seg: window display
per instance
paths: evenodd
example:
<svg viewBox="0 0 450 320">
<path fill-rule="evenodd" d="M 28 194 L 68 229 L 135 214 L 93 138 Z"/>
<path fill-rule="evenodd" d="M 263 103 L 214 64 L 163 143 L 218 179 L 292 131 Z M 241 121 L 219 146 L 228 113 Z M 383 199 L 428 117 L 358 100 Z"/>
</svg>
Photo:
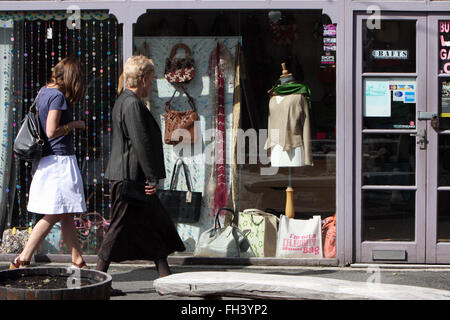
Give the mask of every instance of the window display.
<svg viewBox="0 0 450 320">
<path fill-rule="evenodd" d="M 233 208 L 235 223 L 240 223 L 241 212 L 250 208 L 275 218 L 286 212 L 286 186 L 291 185 L 295 219 L 302 220 L 318 216 L 322 219 L 335 215 L 335 149 L 335 64 L 322 65 L 321 55 L 335 57 L 336 26 L 318 12 L 248 12 L 244 11 L 214 12 L 153 11 L 141 17 L 135 27 L 134 52 L 146 52 L 156 63 L 156 83 L 150 104 L 151 113 L 162 119 L 164 104 L 168 101 L 179 111 L 189 110 L 189 96 L 194 102 L 194 107 L 199 119 L 198 127 L 200 139 L 193 144 L 164 145 L 167 176 L 171 176 L 172 163 L 179 157 L 185 161 L 192 176 L 192 189 L 203 194 L 202 210 L 198 223 L 177 223 L 177 229 L 186 245 L 188 254 L 193 252 L 201 233 L 210 228 L 219 208 L 226 206 Z M 191 57 L 195 74 L 192 79 L 177 90 L 164 75 L 168 60 L 175 58 Z M 272 143 L 271 130 L 277 119 L 287 125 L 283 129 L 288 147 L 277 149 L 278 143 Z M 266 93 L 280 77 L 280 67 L 283 62 L 293 77 L 281 86 L 273 88 L 273 96 Z M 246 236 L 252 246 L 257 238 L 263 247 L 275 246 L 277 241 L 251 233 Z M 184 43 L 190 51 L 180 49 L 172 56 L 172 48 L 178 43 Z M 181 172 L 177 190 L 187 190 Z M 223 211 L 225 224 L 233 219 Z M 259 257 L 276 257 L 274 252 L 268 255 L 257 253 Z M 165 179 L 162 188 L 169 189 L 169 179 Z M 261 28 L 269 28 L 269 33 L 260 32 Z M 290 116 L 291 121 L 286 121 L 285 116 Z M 291 111 L 282 112 L 287 106 Z M 165 130 L 163 120 L 160 129 Z M 225 78 L 222 85 L 221 72 Z"/>
<path fill-rule="evenodd" d="M 184 254 L 192 255 L 202 234 L 214 225 L 217 217 L 222 226 L 240 229 L 240 251 L 251 257 L 275 257 L 280 216 L 286 214 L 286 186 L 292 200 L 289 205 L 291 225 L 314 218 L 314 246 L 321 246 L 321 222 L 336 214 L 336 26 L 319 10 L 297 11 L 240 10 L 216 11 L 155 10 L 141 16 L 134 25 L 133 53 L 145 55 L 154 61 L 155 77 L 150 97 L 143 99 L 159 125 L 162 132 L 166 179 L 159 181 L 160 194 L 180 191 L 185 200 L 201 199 L 200 214 L 175 221 L 177 230 L 187 249 Z M 13 110 L 13 125 L 19 123 L 40 87 L 45 84 L 52 67 L 62 58 L 69 55 L 76 55 L 85 67 L 85 75 L 88 88 L 83 102 L 73 108 L 74 118 L 85 119 L 87 131 L 74 136 L 76 154 L 84 183 L 88 213 L 75 219 L 85 254 L 95 254 L 109 223 L 110 215 L 109 182 L 103 177 L 111 150 L 111 110 L 118 93 L 123 90 L 122 71 L 121 27 L 115 18 L 104 12 L 82 11 L 80 29 L 66 28 L 64 12 L 18 13 L 13 30 L 12 68 L 17 74 L 10 79 L 14 87 L 16 105 L 21 107 Z M 18 226 L 33 226 L 35 218 L 25 210 L 31 178 L 31 164 L 22 162 L 16 165 L 14 216 L 12 223 Z M 61 244 L 57 224 L 41 247 L 41 253 L 66 253 Z M 310 258 L 323 258 L 322 247 L 308 252 Z M 181 158 L 187 170 L 177 170 L 175 164 Z M 278 129 L 282 134 L 277 137 L 272 135 L 272 129 Z M 292 245 L 303 243 L 301 238 L 293 238 Z M 284 77 L 280 77 L 280 65 L 285 65 Z M 327 252 L 333 252 L 333 243 L 329 242 Z"/>
</svg>

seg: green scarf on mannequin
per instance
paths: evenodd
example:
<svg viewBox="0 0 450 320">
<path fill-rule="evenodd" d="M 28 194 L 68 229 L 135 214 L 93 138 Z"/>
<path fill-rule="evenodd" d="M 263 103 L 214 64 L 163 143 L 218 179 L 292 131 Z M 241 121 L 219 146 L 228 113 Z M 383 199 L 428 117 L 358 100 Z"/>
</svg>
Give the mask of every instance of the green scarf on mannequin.
<svg viewBox="0 0 450 320">
<path fill-rule="evenodd" d="M 276 85 L 273 89 L 273 92 L 277 95 L 301 94 L 303 94 L 307 100 L 308 102 L 309 108 L 311 108 L 311 100 L 310 102 L 311 91 L 307 86 L 300 83 L 292 82 L 281 84 L 279 80 L 278 80 Z"/>
</svg>

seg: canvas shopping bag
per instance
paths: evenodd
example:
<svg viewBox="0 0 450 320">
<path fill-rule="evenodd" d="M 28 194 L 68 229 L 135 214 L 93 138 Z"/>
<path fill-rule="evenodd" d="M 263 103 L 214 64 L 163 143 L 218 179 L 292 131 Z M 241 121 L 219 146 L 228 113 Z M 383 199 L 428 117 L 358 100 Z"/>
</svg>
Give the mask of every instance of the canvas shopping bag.
<svg viewBox="0 0 450 320">
<path fill-rule="evenodd" d="M 284 215 L 281 215 L 278 235 L 276 256 L 280 258 L 322 258 L 322 246 L 321 223 L 321 216 L 313 216 L 313 218 L 307 220 L 291 219 Z"/>
<path fill-rule="evenodd" d="M 254 253 L 255 253 L 256 257 L 274 257 L 276 253 L 277 234 L 279 218 L 272 214 L 256 209 L 247 209 L 239 213 L 238 224 L 239 229 L 244 232 L 244 231 L 249 230 L 250 232 L 247 236 Z"/>
<path fill-rule="evenodd" d="M 336 212 L 334 215 L 324 219 L 322 222 L 322 236 L 323 250 L 323 254 L 325 258 L 336 258 Z"/>
</svg>

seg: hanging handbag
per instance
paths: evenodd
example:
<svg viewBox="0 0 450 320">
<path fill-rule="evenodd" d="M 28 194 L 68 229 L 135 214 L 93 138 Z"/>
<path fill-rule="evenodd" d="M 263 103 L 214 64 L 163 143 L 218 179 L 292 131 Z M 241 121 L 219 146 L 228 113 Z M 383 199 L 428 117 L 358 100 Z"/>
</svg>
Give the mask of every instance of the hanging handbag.
<svg viewBox="0 0 450 320">
<path fill-rule="evenodd" d="M 121 105 L 120 114 L 120 128 L 122 131 L 123 146 L 122 159 L 122 174 L 123 179 L 122 181 L 119 199 L 124 202 L 139 206 L 146 206 L 153 201 L 152 195 L 147 195 L 145 192 L 145 188 L 148 182 L 134 181 L 128 179 L 128 170 L 125 170 L 125 158 L 124 160 L 126 138 L 125 137 L 122 124 L 122 107 Z M 126 167 L 129 168 L 128 161 Z"/>
<path fill-rule="evenodd" d="M 202 192 L 192 192 L 192 183 L 186 165 L 182 159 L 178 159 L 175 164 L 172 173 L 170 188 L 169 190 L 158 190 L 157 193 L 162 204 L 168 213 L 174 223 L 194 223 L 199 220 L 202 200 Z M 175 182 L 175 178 L 179 164 L 180 161 L 184 171 L 188 191 L 182 191 L 174 190 Z"/>
<path fill-rule="evenodd" d="M 239 230 L 239 228 L 234 225 L 227 226 L 222 228 L 219 221 L 219 213 L 224 210 L 231 212 L 233 215 L 232 221 L 234 221 L 234 211 L 228 208 L 220 208 L 216 214 L 214 225 L 215 226 L 203 232 L 200 236 L 193 254 L 194 256 L 215 257 L 256 257 L 252 249 L 246 236 L 248 232 Z"/>
<path fill-rule="evenodd" d="M 41 158 L 44 145 L 44 139 L 45 135 L 39 119 L 39 115 L 37 103 L 40 91 L 39 91 L 36 98 L 31 106 L 29 111 L 23 120 L 22 120 L 20 128 L 16 136 L 13 147 L 13 150 L 18 157 L 23 160 L 30 161 L 35 161 Z"/>
<path fill-rule="evenodd" d="M 172 49 L 169 58 L 166 59 L 165 70 L 165 77 L 167 81 L 173 84 L 183 83 L 187 83 L 193 78 L 195 74 L 194 61 L 191 56 L 191 52 L 188 46 L 182 43 L 177 43 Z M 181 48 L 185 50 L 185 58 L 176 58 L 175 56 L 178 48 Z"/>
<path fill-rule="evenodd" d="M 165 103 L 165 109 L 166 113 L 163 115 L 165 120 L 165 126 L 164 143 L 171 145 L 176 145 L 181 142 L 188 143 L 195 143 L 197 135 L 195 123 L 198 119 L 198 115 L 195 110 L 195 106 L 193 98 L 191 97 L 183 87 L 183 89 L 188 99 L 188 102 L 192 110 L 184 111 L 176 111 L 170 109 L 172 101 L 176 92 L 175 90 L 170 100 Z"/>
</svg>

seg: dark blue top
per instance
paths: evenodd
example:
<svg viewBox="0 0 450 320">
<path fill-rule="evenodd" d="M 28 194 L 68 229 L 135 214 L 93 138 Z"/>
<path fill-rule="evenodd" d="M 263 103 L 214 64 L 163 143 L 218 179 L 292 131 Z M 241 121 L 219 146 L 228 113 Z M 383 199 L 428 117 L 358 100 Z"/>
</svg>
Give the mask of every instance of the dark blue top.
<svg viewBox="0 0 450 320">
<path fill-rule="evenodd" d="M 47 117 L 50 110 L 62 110 L 59 126 L 66 124 L 73 121 L 73 117 L 72 112 L 69 108 L 66 100 L 62 92 L 55 88 L 51 88 L 43 87 L 39 95 L 37 104 L 39 112 L 39 116 L 44 132 L 46 132 Z M 70 132 L 68 135 L 64 135 L 54 138 L 48 139 L 47 135 L 42 156 L 55 155 L 74 155 L 75 153 L 73 142 L 73 136 Z"/>
</svg>

